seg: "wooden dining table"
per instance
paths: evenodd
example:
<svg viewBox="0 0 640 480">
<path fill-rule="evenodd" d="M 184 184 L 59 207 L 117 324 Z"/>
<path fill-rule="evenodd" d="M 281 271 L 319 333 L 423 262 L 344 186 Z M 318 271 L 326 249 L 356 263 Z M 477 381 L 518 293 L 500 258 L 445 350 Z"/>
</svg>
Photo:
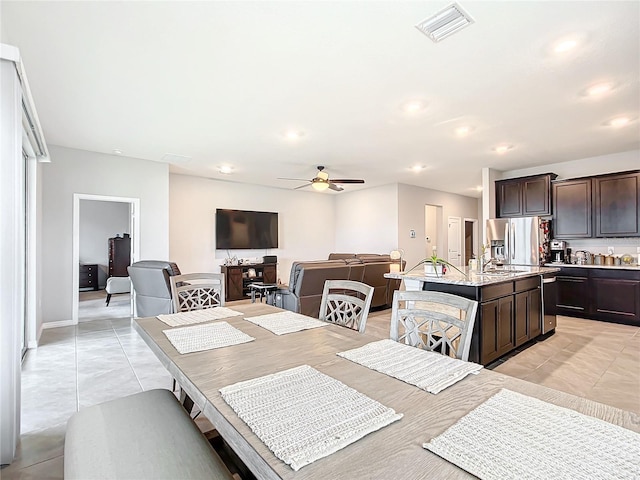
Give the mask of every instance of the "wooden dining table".
<svg viewBox="0 0 640 480">
<path fill-rule="evenodd" d="M 470 474 L 422 447 L 424 443 L 439 435 L 461 418 L 504 388 L 517 392 L 615 424 L 640 433 L 640 416 L 632 413 L 485 369 L 464 379 L 435 395 L 386 375 L 339 357 L 337 353 L 363 346 L 380 338 L 334 325 L 281 335 L 277 335 L 242 318 L 282 311 L 270 305 L 255 303 L 228 306 L 244 315 L 225 318 L 224 321 L 254 338 L 252 342 L 188 354 L 179 354 L 162 331 L 171 327 L 154 317 L 133 319 L 134 327 L 166 368 L 253 474 L 260 479 L 369 479 L 472 478 Z M 300 366 L 307 365 L 338 380 L 403 415 L 402 419 L 368 435 L 332 454 L 295 471 L 275 456 L 221 397 L 219 390 L 229 385 Z"/>
</svg>

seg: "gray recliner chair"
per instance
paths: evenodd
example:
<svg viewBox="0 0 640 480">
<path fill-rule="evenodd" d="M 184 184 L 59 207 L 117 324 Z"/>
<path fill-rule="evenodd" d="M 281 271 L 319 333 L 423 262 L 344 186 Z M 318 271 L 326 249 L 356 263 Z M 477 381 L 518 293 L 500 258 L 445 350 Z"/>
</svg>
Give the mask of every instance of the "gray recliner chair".
<svg viewBox="0 0 640 480">
<path fill-rule="evenodd" d="M 173 313 L 173 307 L 171 294 L 170 277 L 181 273 L 178 267 L 175 263 L 163 261 L 146 260 L 136 262 L 128 267 L 128 271 L 135 294 L 135 317 L 146 317 Z"/>
</svg>

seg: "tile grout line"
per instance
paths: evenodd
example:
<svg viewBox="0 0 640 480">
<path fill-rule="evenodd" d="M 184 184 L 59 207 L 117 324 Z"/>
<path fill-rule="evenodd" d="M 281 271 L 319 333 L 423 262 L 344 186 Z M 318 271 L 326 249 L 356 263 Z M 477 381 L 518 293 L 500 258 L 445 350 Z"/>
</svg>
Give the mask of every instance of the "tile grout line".
<svg viewBox="0 0 640 480">
<path fill-rule="evenodd" d="M 125 349 L 124 348 L 120 338 L 111 320 L 109 320 L 117 340 L 122 350 L 126 360 L 130 367 L 142 392 L 144 389 L 136 371 L 133 365 L 130 360 L 128 355 Z"/>
</svg>

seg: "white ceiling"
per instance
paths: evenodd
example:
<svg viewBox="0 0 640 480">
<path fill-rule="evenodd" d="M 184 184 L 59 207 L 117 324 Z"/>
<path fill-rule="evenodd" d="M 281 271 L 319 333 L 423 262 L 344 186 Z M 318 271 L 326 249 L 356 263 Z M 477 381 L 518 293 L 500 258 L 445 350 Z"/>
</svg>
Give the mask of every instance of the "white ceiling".
<svg viewBox="0 0 640 480">
<path fill-rule="evenodd" d="M 290 189 L 302 183 L 276 179 L 280 177 L 313 178 L 316 165 L 325 165 L 332 178 L 365 178 L 367 187 L 396 181 L 478 197 L 482 167 L 511 170 L 590 157 L 640 148 L 639 112 L 640 98 L 640 1 L 551 2 L 480 2 L 464 0 L 460 3 L 477 22 L 436 45 L 413 26 L 450 3 L 438 1 L 172 2 L 1 2 L 2 42 L 19 46 L 48 144 L 107 153 L 119 149 L 126 156 L 158 161 L 167 153 L 192 157 L 170 171 Z M 602 81 L 614 82 L 615 90 L 599 98 L 584 97 L 583 89 Z M 578 47 L 561 55 L 553 53 L 554 42 L 569 35 L 578 38 Z M 414 98 L 426 102 L 426 110 L 408 115 L 401 106 Z M 602 124 L 620 114 L 634 119 L 625 128 L 613 128 Z M 289 127 L 305 132 L 303 139 L 292 143 L 282 137 Z M 476 127 L 467 138 L 457 138 L 453 130 L 464 123 Z M 491 149 L 503 142 L 515 147 L 501 156 Z M 216 169 L 225 163 L 234 167 L 233 175 L 223 175 Z M 419 174 L 409 169 L 417 164 L 427 167 Z M 363 187 L 347 184 L 345 191 Z"/>
</svg>

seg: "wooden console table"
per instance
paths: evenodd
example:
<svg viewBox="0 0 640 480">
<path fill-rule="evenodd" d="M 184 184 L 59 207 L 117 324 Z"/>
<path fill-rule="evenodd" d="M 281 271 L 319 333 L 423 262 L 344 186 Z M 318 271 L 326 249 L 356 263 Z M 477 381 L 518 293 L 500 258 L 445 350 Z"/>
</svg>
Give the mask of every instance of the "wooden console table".
<svg viewBox="0 0 640 480">
<path fill-rule="evenodd" d="M 260 282 L 266 284 L 275 284 L 277 281 L 277 264 L 273 263 L 269 264 L 259 263 L 261 264 L 254 264 L 230 265 L 220 267 L 221 271 L 225 276 L 225 301 L 243 300 L 250 297 L 252 295 L 248 284 Z"/>
</svg>

